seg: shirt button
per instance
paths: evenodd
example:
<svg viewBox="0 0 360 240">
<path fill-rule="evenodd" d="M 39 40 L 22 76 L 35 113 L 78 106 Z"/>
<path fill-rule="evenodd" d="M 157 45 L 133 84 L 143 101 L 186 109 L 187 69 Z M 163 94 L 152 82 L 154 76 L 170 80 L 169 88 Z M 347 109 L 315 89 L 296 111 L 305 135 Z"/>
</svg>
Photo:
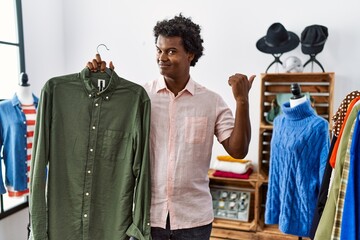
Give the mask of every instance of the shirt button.
<svg viewBox="0 0 360 240">
<path fill-rule="evenodd" d="M 23 124 L 26 124 L 26 121 L 24 121 Z"/>
<path fill-rule="evenodd" d="M 27 150 L 27 148 L 24 148 L 24 150 Z"/>
<path fill-rule="evenodd" d="M 25 133 L 24 135 L 25 139 L 27 136 Z"/>
<path fill-rule="evenodd" d="M 106 96 L 106 100 L 110 99 L 108 98 L 110 97 Z"/>
<path fill-rule="evenodd" d="M 89 196 L 89 193 L 87 192 L 84 194 L 87 196 Z"/>
<path fill-rule="evenodd" d="M 97 127 L 93 126 L 92 129 L 95 129 Z"/>
<path fill-rule="evenodd" d="M 93 149 L 90 149 L 91 152 L 93 152 Z"/>
<path fill-rule="evenodd" d="M 88 174 L 92 173 L 90 172 L 92 171 L 88 170 Z"/>
<path fill-rule="evenodd" d="M 84 214 L 84 216 L 86 219 L 88 215 L 86 214 Z"/>
<path fill-rule="evenodd" d="M 95 106 L 98 106 L 100 104 L 96 103 Z"/>
<path fill-rule="evenodd" d="M 89 98 L 93 97 L 91 96 L 93 95 L 89 94 Z"/>
</svg>

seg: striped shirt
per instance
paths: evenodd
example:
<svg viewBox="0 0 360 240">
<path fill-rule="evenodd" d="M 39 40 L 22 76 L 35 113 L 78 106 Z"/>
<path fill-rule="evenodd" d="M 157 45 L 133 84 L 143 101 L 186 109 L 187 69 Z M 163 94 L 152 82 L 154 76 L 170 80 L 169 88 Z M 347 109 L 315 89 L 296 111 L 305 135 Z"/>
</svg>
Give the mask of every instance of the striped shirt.
<svg viewBox="0 0 360 240">
<path fill-rule="evenodd" d="M 29 184 L 30 166 L 31 154 L 32 152 L 33 138 L 35 126 L 36 114 L 36 110 L 35 105 L 31 104 L 33 105 L 21 105 L 22 111 L 25 115 L 26 121 L 26 127 L 27 131 L 26 136 L 27 140 L 26 143 L 27 155 L 25 165 L 26 163 L 27 169 L 27 173 L 26 171 L 28 187 L 25 190 L 21 191 L 15 191 L 13 187 L 11 186 L 7 186 L 8 190 L 8 193 L 9 197 L 20 197 L 27 196 L 29 192 Z"/>
</svg>

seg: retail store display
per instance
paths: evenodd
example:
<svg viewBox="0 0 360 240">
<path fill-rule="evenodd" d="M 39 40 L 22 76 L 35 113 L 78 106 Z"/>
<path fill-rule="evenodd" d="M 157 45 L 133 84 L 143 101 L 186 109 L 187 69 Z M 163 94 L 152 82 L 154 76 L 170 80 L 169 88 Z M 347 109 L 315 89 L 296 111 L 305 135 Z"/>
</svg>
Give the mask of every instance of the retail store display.
<svg viewBox="0 0 360 240">
<path fill-rule="evenodd" d="M 316 59 L 316 55 L 322 51 L 324 47 L 326 41 L 328 37 L 328 28 L 324 26 L 316 24 L 313 25 L 308 26 L 302 31 L 301 36 L 301 49 L 304 54 L 308 54 L 310 56 L 309 60 L 306 61 L 303 66 L 304 68 L 309 64 L 311 63 L 311 72 L 313 72 L 314 63 L 318 65 L 324 73 L 325 71 L 323 67 L 320 62 Z"/>
<path fill-rule="evenodd" d="M 280 58 L 284 52 L 288 52 L 294 49 L 298 46 L 300 41 L 298 36 L 293 32 L 287 31 L 283 24 L 276 22 L 269 27 L 265 36 L 261 38 L 256 42 L 256 46 L 259 51 L 269 54 L 271 54 L 274 56 L 274 60 L 267 68 L 265 72 L 267 73 L 270 67 L 275 64 L 282 64 Z"/>
<path fill-rule="evenodd" d="M 5 175 L 3 177 L 1 168 L 0 171 L 0 194 L 7 192 L 10 197 L 16 197 L 27 196 L 29 192 L 29 179 L 30 161 L 32 152 L 33 132 L 34 134 L 36 109 L 38 104 L 38 98 L 33 94 L 29 83 L 28 82 L 28 75 L 25 73 L 21 73 L 18 86 L 12 99 L 4 100 L 0 102 L 0 145 L 1 159 L 3 159 L 5 168 L 4 171 Z"/>
<path fill-rule="evenodd" d="M 359 238 L 360 232 L 358 228 L 348 226 L 356 226 L 358 222 L 359 211 L 358 206 L 359 198 L 357 193 L 359 188 L 357 172 L 359 171 L 359 166 L 358 162 L 359 158 L 359 134 L 360 114 L 359 116 L 360 106 L 360 97 L 356 96 L 356 92 L 352 92 L 353 99 L 347 102 L 349 103 L 346 108 L 346 113 L 333 149 L 330 156 L 330 165 L 335 168 L 332 173 L 332 179 L 326 203 L 317 226 L 314 240 L 331 239 L 339 239 L 354 240 Z"/>
<path fill-rule="evenodd" d="M 235 189 L 231 189 L 211 187 L 211 191 L 213 202 L 214 216 L 218 218 L 222 218 L 243 221 L 249 221 L 250 198 L 251 196 L 250 192 Z"/>
<path fill-rule="evenodd" d="M 291 84 L 291 90 L 294 95 L 290 100 L 282 105 L 283 114 L 275 118 L 271 142 L 269 180 L 269 185 L 267 193 L 265 212 L 265 224 L 279 224 L 279 229 L 285 233 L 301 236 L 309 236 L 309 232 L 316 203 L 316 201 L 326 163 L 330 142 L 328 122 L 323 118 L 317 115 L 312 108 L 309 100 L 301 92 L 298 84 Z"/>
</svg>

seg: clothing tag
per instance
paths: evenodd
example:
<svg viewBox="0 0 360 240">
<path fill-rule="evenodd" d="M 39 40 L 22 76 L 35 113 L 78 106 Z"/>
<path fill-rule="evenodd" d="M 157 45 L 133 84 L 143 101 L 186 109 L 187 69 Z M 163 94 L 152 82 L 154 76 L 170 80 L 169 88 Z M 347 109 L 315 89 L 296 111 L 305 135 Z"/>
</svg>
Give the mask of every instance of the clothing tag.
<svg viewBox="0 0 360 240">
<path fill-rule="evenodd" d="M 98 79 L 98 85 L 99 91 L 103 91 L 103 90 L 105 86 L 105 80 L 101 79 Z"/>
</svg>

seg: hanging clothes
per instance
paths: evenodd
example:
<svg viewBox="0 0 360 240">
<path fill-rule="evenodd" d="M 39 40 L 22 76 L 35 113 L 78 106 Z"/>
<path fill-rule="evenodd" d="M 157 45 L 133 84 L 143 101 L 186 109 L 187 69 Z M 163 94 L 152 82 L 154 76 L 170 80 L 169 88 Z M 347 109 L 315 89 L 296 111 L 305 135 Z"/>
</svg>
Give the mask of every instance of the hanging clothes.
<svg viewBox="0 0 360 240">
<path fill-rule="evenodd" d="M 28 139 L 27 136 L 27 119 L 20 102 L 16 94 L 15 93 L 12 99 L 4 100 L 0 102 L 0 152 L 3 152 L 1 157 L 4 161 L 5 171 L 5 176 L 2 176 L 1 163 L 0 166 L 0 194 L 6 194 L 7 188 L 12 190 L 14 192 L 21 192 L 28 193 L 28 163 L 29 147 L 27 143 Z M 39 99 L 34 94 L 33 97 L 34 107 L 37 108 Z"/>
<path fill-rule="evenodd" d="M 340 129 L 340 130 L 338 133 L 338 139 L 335 144 L 334 147 L 334 149 L 331 155 L 330 160 L 329 160 L 331 165 L 333 168 L 335 167 L 337 151 L 338 149 L 340 140 L 342 136 L 343 130 L 349 115 L 349 112 L 353 110 L 352 109 L 355 104 L 359 99 L 360 101 L 360 96 L 358 96 L 351 100 L 347 108 L 347 111 L 343 119 L 342 118 L 342 123 Z"/>
<path fill-rule="evenodd" d="M 44 86 L 41 93 L 34 140 L 31 180 L 30 208 L 31 220 L 31 239 L 72 240 L 85 239 L 127 239 L 132 236 L 140 240 L 150 239 L 150 203 L 151 197 L 149 149 L 150 107 L 150 100 L 143 87 L 120 77 L 113 70 L 110 76 L 103 72 L 92 73 L 86 68 L 79 73 L 55 77 L 49 80 Z M 48 176 L 44 173 L 48 167 Z"/>
<path fill-rule="evenodd" d="M 349 105 L 353 99 L 360 96 L 360 92 L 358 91 L 353 91 L 351 92 L 345 96 L 336 112 L 333 116 L 332 119 L 334 123 L 333 126 L 332 131 L 334 136 L 338 137 L 340 132 L 341 127 L 343 124 L 346 113 Z"/>
<path fill-rule="evenodd" d="M 273 132 L 271 142 L 269 182 L 267 194 L 265 216 L 265 224 L 279 224 L 279 229 L 284 233 L 307 237 L 309 234 L 316 202 L 320 185 L 327 159 L 330 143 L 328 122 L 323 118 L 317 115 L 312 108 L 309 100 L 308 100 L 295 107 L 291 108 L 289 102 L 284 103 L 282 107 L 283 114 L 275 118 Z"/>
<path fill-rule="evenodd" d="M 332 119 L 333 123 L 332 134 L 332 138 L 331 145 L 329 153 L 328 160 L 325 170 L 323 179 L 321 185 L 320 191 L 317 202 L 317 207 L 315 212 L 311 230 L 310 238 L 314 239 L 317 228 L 324 209 L 325 207 L 328 195 L 331 176 L 333 171 L 333 167 L 330 163 L 331 156 L 333 159 L 333 166 L 335 162 L 336 154 L 332 156 L 333 152 L 337 152 L 338 146 L 338 136 L 340 135 L 343 124 L 346 117 L 346 114 L 350 105 L 354 99 L 360 96 L 360 91 L 353 91 L 346 95 L 346 96 L 342 101 L 336 112 L 331 119 Z M 337 147 L 335 148 L 336 143 Z"/>
<path fill-rule="evenodd" d="M 344 202 L 342 220 L 340 223 L 341 225 L 341 240 L 356 240 L 360 238 L 359 220 L 360 212 L 359 204 L 360 198 L 359 194 L 360 192 L 360 180 L 359 182 L 360 164 L 360 113 L 359 111 L 357 117 L 355 121 L 355 126 L 353 132 L 351 145 L 349 153 L 350 162 L 350 166 L 348 178 L 348 182 Z"/>
<path fill-rule="evenodd" d="M 325 207 L 318 225 L 314 239 L 318 240 L 327 239 L 336 239 L 339 237 L 341 230 L 339 224 L 342 219 L 341 211 L 343 210 L 343 206 L 346 186 L 347 184 L 349 167 L 350 167 L 347 157 L 347 152 L 350 147 L 349 140 L 353 136 L 351 135 L 355 119 L 360 108 L 360 103 L 356 97 L 349 106 L 344 123 L 342 127 L 343 131 L 337 140 L 339 142 L 338 149 L 336 153 L 336 163 L 333 174 L 333 179 L 330 185 L 329 195 L 328 196 Z"/>
<path fill-rule="evenodd" d="M 319 222 L 325 206 L 328 194 L 328 187 L 330 183 L 331 173 L 332 175 L 332 169 L 333 169 L 329 162 L 330 156 L 337 138 L 334 134 L 331 140 L 331 142 L 328 156 L 327 160 L 326 165 L 321 183 L 321 187 L 320 187 L 315 209 L 313 218 L 310 231 L 309 238 L 312 239 L 314 238 Z"/>
</svg>

